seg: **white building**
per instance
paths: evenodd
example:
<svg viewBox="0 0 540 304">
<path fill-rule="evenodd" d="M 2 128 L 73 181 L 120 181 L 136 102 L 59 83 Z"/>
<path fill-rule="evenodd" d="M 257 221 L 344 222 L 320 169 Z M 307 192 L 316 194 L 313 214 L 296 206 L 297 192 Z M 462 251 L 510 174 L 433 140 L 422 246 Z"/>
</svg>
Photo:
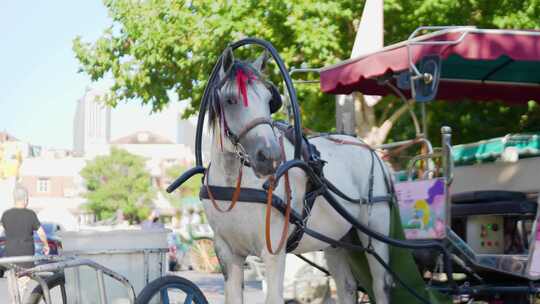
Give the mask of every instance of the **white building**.
<svg viewBox="0 0 540 304">
<path fill-rule="evenodd" d="M 100 99 L 104 94 L 103 92 L 95 89 L 87 89 L 83 97 L 77 101 L 76 110 L 73 125 L 73 148 L 75 155 L 81 156 L 89 154 L 94 155 L 104 154 L 108 150 L 106 146 L 110 140 L 111 132 L 111 109 L 103 103 Z"/>
<path fill-rule="evenodd" d="M 187 167 L 194 163 L 194 155 L 189 147 L 182 144 L 177 144 L 169 140 L 154 133 L 146 131 L 140 131 L 128 136 L 117 139 L 111 142 L 111 146 L 125 150 L 131 153 L 142 157 L 146 159 L 146 167 L 152 178 L 154 185 L 159 189 L 163 189 L 167 187 L 171 180 L 167 177 L 166 170 L 173 165 L 182 165 Z"/>
<path fill-rule="evenodd" d="M 136 102 L 122 103 L 112 109 L 104 105 L 100 99 L 105 94 L 102 90 L 88 89 L 84 96 L 78 101 L 74 117 L 73 148 L 75 156 L 81 156 L 92 158 L 97 155 L 108 154 L 110 143 L 137 133 L 145 132 L 153 134 L 165 139 L 170 143 L 184 145 L 194 156 L 196 123 L 196 119 L 182 119 L 181 115 L 188 101 L 172 101 L 159 112 L 152 112 L 150 107 Z M 209 138 L 204 139 L 205 148 L 209 145 Z M 182 159 L 185 155 L 178 155 Z"/>
</svg>

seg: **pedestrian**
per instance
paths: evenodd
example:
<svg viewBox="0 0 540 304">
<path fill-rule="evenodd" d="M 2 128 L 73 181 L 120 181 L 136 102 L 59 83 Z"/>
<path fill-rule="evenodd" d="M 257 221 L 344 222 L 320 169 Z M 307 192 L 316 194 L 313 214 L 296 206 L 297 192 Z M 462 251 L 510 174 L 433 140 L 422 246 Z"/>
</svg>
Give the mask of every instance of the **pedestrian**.
<svg viewBox="0 0 540 304">
<path fill-rule="evenodd" d="M 0 219 L 0 223 L 4 229 L 6 239 L 5 252 L 5 256 L 33 256 L 35 253 L 33 233 L 36 231 L 43 245 L 43 254 L 48 255 L 50 251 L 45 232 L 41 225 L 35 212 L 27 208 L 28 204 L 28 192 L 24 187 L 17 185 L 13 193 L 14 201 L 14 207 L 5 211 Z M 30 280 L 26 275 L 18 279 L 17 285 L 11 281 L 7 283 L 13 288 L 18 285 L 19 295 L 24 295 L 28 284 Z M 33 261 L 27 263 L 19 263 L 18 266 L 26 268 L 34 267 Z"/>
<path fill-rule="evenodd" d="M 43 245 L 43 254 L 48 255 L 50 251 L 45 232 L 35 212 L 27 208 L 28 204 L 28 192 L 24 187 L 17 185 L 13 193 L 14 201 L 14 207 L 5 211 L 0 219 L 0 223 L 4 228 L 6 238 L 5 253 L 6 256 L 32 256 L 35 254 L 33 233 L 36 231 Z"/>
<path fill-rule="evenodd" d="M 160 223 L 159 220 L 160 215 L 158 210 L 153 210 L 146 221 L 144 221 L 141 225 L 141 229 L 146 231 L 153 230 L 159 230 L 164 229 L 164 224 Z"/>
</svg>

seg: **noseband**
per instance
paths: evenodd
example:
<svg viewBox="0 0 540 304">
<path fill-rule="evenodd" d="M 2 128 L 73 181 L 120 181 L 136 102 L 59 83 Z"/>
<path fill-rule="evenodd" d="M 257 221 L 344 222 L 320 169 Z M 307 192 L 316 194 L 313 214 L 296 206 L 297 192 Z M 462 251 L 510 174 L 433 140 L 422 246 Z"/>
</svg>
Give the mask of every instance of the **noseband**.
<svg viewBox="0 0 540 304">
<path fill-rule="evenodd" d="M 222 117 L 223 132 L 225 135 L 231 142 L 234 146 L 234 153 L 237 157 L 241 161 L 243 165 L 250 166 L 249 156 L 242 144 L 240 142 L 251 130 L 260 125 L 269 125 L 274 133 L 274 121 L 269 118 L 263 117 L 259 117 L 252 120 L 247 123 L 237 134 L 230 129 L 227 123 L 223 112 Z"/>
<path fill-rule="evenodd" d="M 250 131 L 256 127 L 260 125 L 269 125 L 273 130 L 274 124 L 273 120 L 270 119 L 265 117 L 260 117 L 254 119 L 249 122 L 240 130 L 238 134 L 236 134 L 230 130 L 230 129 L 226 124 L 225 127 L 225 132 L 226 136 L 230 139 L 234 146 L 239 145 L 240 145 L 240 140 Z"/>
</svg>

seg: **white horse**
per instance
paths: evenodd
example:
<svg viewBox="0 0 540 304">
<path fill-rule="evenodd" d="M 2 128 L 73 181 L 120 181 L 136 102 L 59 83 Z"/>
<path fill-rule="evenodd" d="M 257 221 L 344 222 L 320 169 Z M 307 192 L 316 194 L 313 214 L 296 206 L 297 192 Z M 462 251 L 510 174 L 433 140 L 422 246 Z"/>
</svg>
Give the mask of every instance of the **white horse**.
<svg viewBox="0 0 540 304">
<path fill-rule="evenodd" d="M 238 157 L 239 148 L 249 160 L 251 167 L 243 170 L 242 187 L 261 189 L 268 176 L 272 175 L 283 159 L 277 131 L 268 122 L 271 116 L 270 105 L 273 96 L 268 84 L 261 76 L 266 59 L 264 54 L 252 63 L 238 61 L 233 58 L 232 50 L 227 50 L 223 57 L 216 97 L 211 106 L 210 119 L 213 132 L 211 151 L 211 164 L 206 177 L 208 185 L 235 188 L 241 162 Z M 274 255 L 269 252 L 265 243 L 265 216 L 266 208 L 265 204 L 240 202 L 229 212 L 218 211 L 209 199 L 204 199 L 203 203 L 209 222 L 215 233 L 215 249 L 220 262 L 225 280 L 225 296 L 227 304 L 243 304 L 243 268 L 245 259 L 249 254 L 261 257 L 265 265 L 268 290 L 266 300 L 267 304 L 283 303 L 283 282 L 285 267 L 285 249 Z M 324 168 L 324 176 L 350 197 L 356 198 L 368 196 L 370 167 L 373 160 L 368 149 L 357 146 L 339 144 L 324 137 L 318 137 L 309 141 L 321 152 L 321 158 L 327 162 Z M 298 246 L 292 253 L 301 253 L 324 250 L 329 270 L 335 280 L 340 304 L 357 304 L 357 284 L 348 265 L 345 251 L 340 248 L 332 248 L 326 243 L 304 234 Z M 334 210 L 323 197 L 317 197 L 307 227 L 334 239 L 341 239 L 352 229 L 351 225 Z M 353 204 L 337 197 L 339 203 L 362 223 L 385 235 L 389 232 L 390 211 L 388 202 L 369 205 Z M 385 270 L 372 256 L 367 257 L 373 281 L 373 293 L 378 304 L 389 303 L 390 277 Z M 293 209 L 301 214 L 307 179 L 304 173 L 297 168 L 289 171 Z M 273 208 L 271 226 L 271 242 L 275 249 L 280 238 L 285 216 Z M 383 169 L 376 165 L 374 169 L 374 180 L 373 195 L 387 195 Z M 375 251 L 387 262 L 389 258 L 388 246 L 373 239 L 372 244 Z M 287 159 L 293 159 L 294 146 L 285 139 L 284 148 Z M 285 201 L 284 183 L 282 179 L 274 193 Z M 220 209 L 227 209 L 232 201 L 216 201 Z M 229 132 L 237 135 L 242 133 L 237 143 L 228 136 Z M 358 233 L 363 245 L 367 244 L 368 238 L 365 234 Z M 334 136 L 349 141 L 357 139 L 345 136 Z M 295 229 L 293 224 L 289 228 L 289 234 Z M 259 123 L 252 122 L 259 119 Z"/>
</svg>

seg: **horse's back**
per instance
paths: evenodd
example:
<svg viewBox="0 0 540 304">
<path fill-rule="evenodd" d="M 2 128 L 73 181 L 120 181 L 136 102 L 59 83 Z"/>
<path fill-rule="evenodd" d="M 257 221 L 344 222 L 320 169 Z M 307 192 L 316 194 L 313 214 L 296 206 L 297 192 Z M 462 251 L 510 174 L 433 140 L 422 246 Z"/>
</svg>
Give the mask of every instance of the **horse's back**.
<svg viewBox="0 0 540 304">
<path fill-rule="evenodd" d="M 326 178 L 333 182 L 341 190 L 354 196 L 360 195 L 367 192 L 369 184 L 367 183 L 371 170 L 372 162 L 378 162 L 375 158 L 377 157 L 368 146 L 361 141 L 351 136 L 343 135 L 333 135 L 329 138 L 323 136 L 310 139 L 310 143 L 314 145 L 321 154 L 321 159 L 326 162 L 324 172 Z M 373 174 L 378 175 L 381 171 L 380 166 L 374 166 L 373 170 Z"/>
<path fill-rule="evenodd" d="M 316 137 L 310 139 L 310 143 L 314 145 L 320 153 L 321 159 L 325 161 L 323 172 L 326 179 L 330 180 L 341 191 L 350 197 L 358 198 L 367 196 L 369 185 L 369 175 L 372 158 L 372 151 L 365 146 L 361 146 L 361 142 L 354 138 L 349 136 L 339 135 L 332 135 L 332 140 L 325 137 Z M 334 239 L 340 239 L 351 229 L 351 225 L 334 210 L 325 200 L 322 196 L 319 196 L 315 202 L 308 224 L 308 227 L 325 235 Z M 295 252 L 299 253 L 322 249 L 328 245 L 306 235 Z M 350 212 L 354 217 L 359 217 L 362 210 L 362 206 L 348 202 L 336 196 L 336 200 Z M 342 140 L 346 143 L 337 143 Z M 353 142 L 360 145 L 352 144 Z"/>
</svg>

